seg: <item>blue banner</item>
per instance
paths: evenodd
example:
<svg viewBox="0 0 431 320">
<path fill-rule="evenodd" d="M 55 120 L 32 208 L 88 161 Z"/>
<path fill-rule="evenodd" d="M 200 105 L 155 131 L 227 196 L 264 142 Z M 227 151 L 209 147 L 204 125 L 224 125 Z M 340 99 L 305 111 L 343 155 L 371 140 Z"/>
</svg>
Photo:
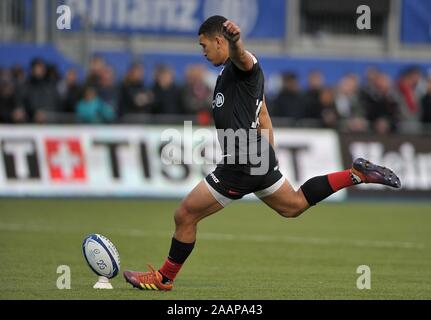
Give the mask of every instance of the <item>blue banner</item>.
<svg viewBox="0 0 431 320">
<path fill-rule="evenodd" d="M 431 43 L 431 1 L 427 0 L 404 0 L 402 8 L 402 16 L 401 39 L 402 43 L 415 44 L 422 44 Z"/>
<path fill-rule="evenodd" d="M 196 36 L 200 25 L 208 17 L 214 15 L 222 15 L 238 23 L 245 37 L 256 38 L 282 39 L 285 35 L 286 17 L 286 0 L 280 0 L 59 0 L 58 3 L 70 6 L 73 20 L 72 31 L 82 31 L 85 21 L 90 22 L 91 28 L 97 32 L 112 32 L 139 33 L 156 35 L 179 36 Z"/>
</svg>

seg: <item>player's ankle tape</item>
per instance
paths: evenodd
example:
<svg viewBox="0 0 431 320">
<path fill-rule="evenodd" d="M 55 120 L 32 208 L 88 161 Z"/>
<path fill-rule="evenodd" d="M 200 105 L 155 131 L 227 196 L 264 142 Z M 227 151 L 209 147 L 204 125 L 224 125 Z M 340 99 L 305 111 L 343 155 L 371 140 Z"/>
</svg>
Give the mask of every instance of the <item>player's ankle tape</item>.
<svg viewBox="0 0 431 320">
<path fill-rule="evenodd" d="M 327 175 L 314 177 L 305 182 L 301 187 L 301 189 L 307 201 L 310 206 L 314 206 L 315 205 L 329 196 L 335 192 L 331 188 Z"/>
<path fill-rule="evenodd" d="M 180 241 L 179 241 L 173 237 L 172 239 L 171 246 L 169 254 L 169 260 L 170 260 L 175 263 L 179 264 L 183 264 L 190 254 L 194 248 L 195 242 L 191 243 L 184 243 Z"/>
</svg>

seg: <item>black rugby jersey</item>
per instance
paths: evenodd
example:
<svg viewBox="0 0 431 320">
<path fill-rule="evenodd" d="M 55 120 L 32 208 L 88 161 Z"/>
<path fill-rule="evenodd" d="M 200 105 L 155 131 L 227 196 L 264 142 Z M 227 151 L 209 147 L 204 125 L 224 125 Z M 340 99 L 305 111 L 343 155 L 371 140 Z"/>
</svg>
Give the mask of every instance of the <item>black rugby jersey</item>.
<svg viewBox="0 0 431 320">
<path fill-rule="evenodd" d="M 253 56 L 254 62 L 254 67 L 249 71 L 241 71 L 229 58 L 226 62 L 218 77 L 214 91 L 212 107 L 215 125 L 217 129 L 249 129 L 258 127 L 258 117 L 263 99 L 264 89 L 264 75 L 257 60 Z"/>
<path fill-rule="evenodd" d="M 218 131 L 218 136 L 224 158 L 222 164 L 232 164 L 232 160 L 238 168 L 250 165 L 250 161 L 244 162 L 243 157 L 239 160 L 240 155 L 246 155 L 247 159 L 251 155 L 261 153 L 261 137 L 256 129 L 259 127 L 259 115 L 263 100 L 264 90 L 264 77 L 263 72 L 257 60 L 253 57 L 254 65 L 252 69 L 248 71 L 241 71 L 229 58 L 226 62 L 218 77 L 214 91 L 212 107 L 215 126 Z M 234 148 L 235 157 L 232 153 L 233 150 L 228 147 L 228 139 L 225 137 L 221 138 L 221 132 L 227 132 L 229 130 L 235 132 L 244 139 L 236 138 Z"/>
</svg>

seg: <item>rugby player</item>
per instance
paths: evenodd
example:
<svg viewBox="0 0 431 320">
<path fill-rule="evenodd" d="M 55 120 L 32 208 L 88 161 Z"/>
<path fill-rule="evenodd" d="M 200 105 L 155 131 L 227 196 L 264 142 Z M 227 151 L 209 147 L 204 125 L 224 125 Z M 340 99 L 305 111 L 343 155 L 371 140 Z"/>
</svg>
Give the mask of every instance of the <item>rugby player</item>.
<svg viewBox="0 0 431 320">
<path fill-rule="evenodd" d="M 232 201 L 240 199 L 249 193 L 253 193 L 277 213 L 286 218 L 296 218 L 309 208 L 341 189 L 363 183 L 375 183 L 397 188 L 401 186 L 400 179 L 389 169 L 372 163 L 362 158 L 356 159 L 350 169 L 311 178 L 296 191 L 279 170 L 274 148 L 272 125 L 264 98 L 264 75 L 257 58 L 245 49 L 241 37 L 241 30 L 235 23 L 221 16 L 212 16 L 203 23 L 198 32 L 200 45 L 207 60 L 215 66 L 222 66 L 215 88 L 213 98 L 213 116 L 216 129 L 233 132 L 243 131 L 246 137 L 245 144 L 259 144 L 259 148 L 245 148 L 236 138 L 228 153 L 229 147 L 221 141 L 221 148 L 223 152 L 223 161 L 184 198 L 174 213 L 175 231 L 172 240 L 169 254 L 161 268 L 157 270 L 149 265 L 149 272 L 125 271 L 124 276 L 127 282 L 138 289 L 157 290 L 171 290 L 176 276 L 195 246 L 197 226 L 198 222 L 208 216 L 217 212 L 227 206 Z M 252 160 L 253 156 L 263 159 L 266 165 L 258 167 Z M 241 160 L 245 152 L 247 158 Z M 261 134 L 265 129 L 267 134 Z"/>
</svg>

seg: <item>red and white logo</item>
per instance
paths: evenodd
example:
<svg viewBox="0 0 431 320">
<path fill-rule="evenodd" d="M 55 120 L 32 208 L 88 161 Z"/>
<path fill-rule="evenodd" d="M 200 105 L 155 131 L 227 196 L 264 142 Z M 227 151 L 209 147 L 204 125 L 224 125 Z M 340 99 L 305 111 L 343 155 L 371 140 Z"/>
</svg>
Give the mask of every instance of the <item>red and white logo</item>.
<svg viewBox="0 0 431 320">
<path fill-rule="evenodd" d="M 50 175 L 51 179 L 57 181 L 84 181 L 86 177 L 86 173 L 83 154 L 80 142 L 78 139 L 48 139 L 45 141 L 46 145 L 46 152 Z"/>
</svg>

